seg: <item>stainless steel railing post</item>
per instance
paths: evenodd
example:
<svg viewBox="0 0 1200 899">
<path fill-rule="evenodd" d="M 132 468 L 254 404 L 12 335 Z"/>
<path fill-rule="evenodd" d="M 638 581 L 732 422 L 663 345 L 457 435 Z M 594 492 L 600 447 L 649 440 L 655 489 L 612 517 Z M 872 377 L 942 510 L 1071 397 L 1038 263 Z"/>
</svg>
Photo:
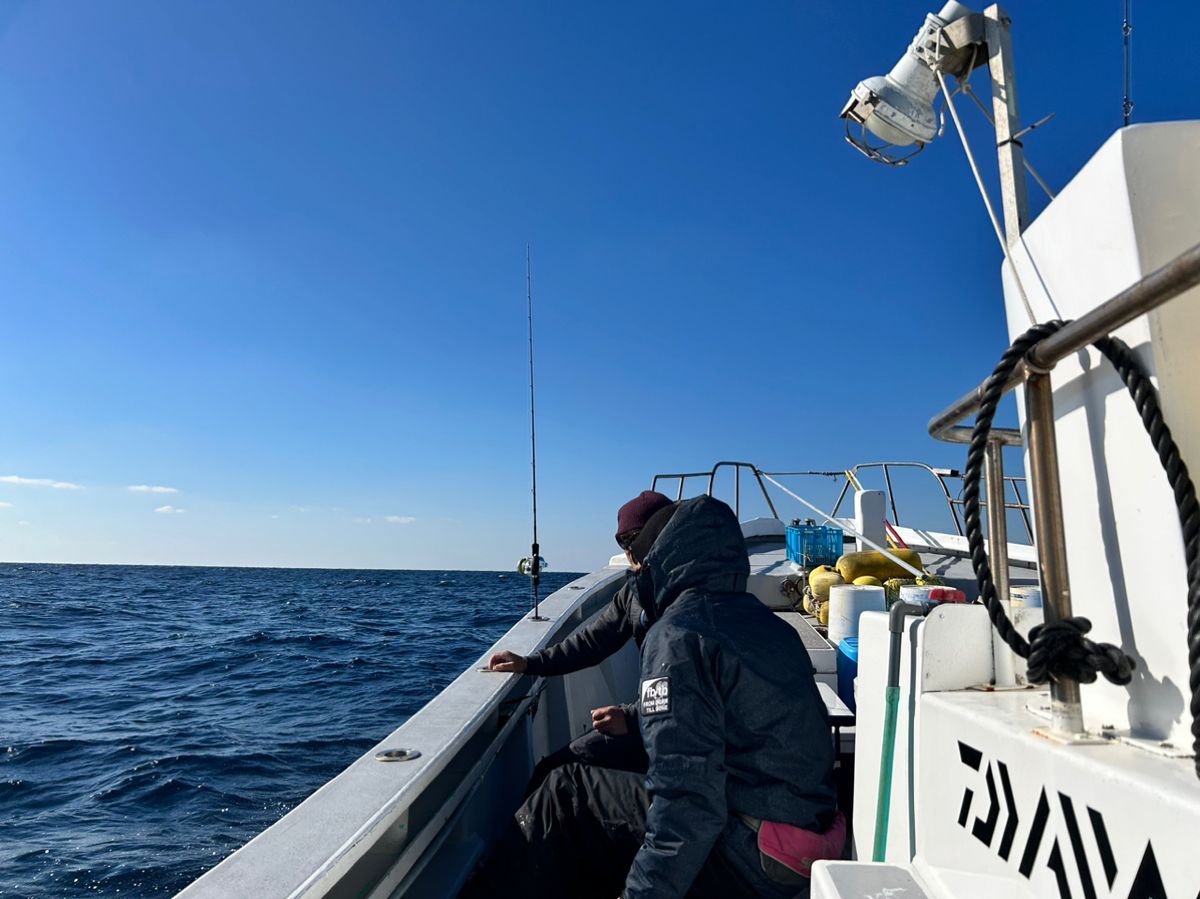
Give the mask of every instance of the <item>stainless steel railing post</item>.
<svg viewBox="0 0 1200 899">
<path fill-rule="evenodd" d="M 1007 551 L 1007 511 L 1003 462 L 1003 444 L 996 440 L 989 440 L 986 447 L 985 458 L 989 558 L 993 581 L 998 597 L 1002 600 L 1009 599 L 1009 569 Z"/>
<path fill-rule="evenodd" d="M 1053 391 L 1049 374 L 1045 372 L 1030 372 L 1025 383 L 1025 390 L 1032 500 L 1045 620 L 1047 624 L 1070 617 L 1072 609 L 1067 563 L 1053 405 Z M 1052 730 L 1067 734 L 1078 734 L 1084 732 L 1079 681 L 1060 677 L 1051 681 Z"/>
</svg>

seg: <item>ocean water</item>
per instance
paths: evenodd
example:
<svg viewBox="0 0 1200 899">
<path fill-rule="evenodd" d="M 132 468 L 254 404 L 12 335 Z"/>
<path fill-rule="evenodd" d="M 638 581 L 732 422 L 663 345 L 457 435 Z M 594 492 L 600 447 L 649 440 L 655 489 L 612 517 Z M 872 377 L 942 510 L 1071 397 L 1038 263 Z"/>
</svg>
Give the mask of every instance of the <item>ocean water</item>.
<svg viewBox="0 0 1200 899">
<path fill-rule="evenodd" d="M 529 608 L 529 582 L 514 573 L 41 565 L 0 565 L 0 897 L 138 896 L 172 894 L 276 820 L 419 709 L 494 642 Z M 575 575 L 544 574 L 543 595 L 569 582 Z"/>
</svg>

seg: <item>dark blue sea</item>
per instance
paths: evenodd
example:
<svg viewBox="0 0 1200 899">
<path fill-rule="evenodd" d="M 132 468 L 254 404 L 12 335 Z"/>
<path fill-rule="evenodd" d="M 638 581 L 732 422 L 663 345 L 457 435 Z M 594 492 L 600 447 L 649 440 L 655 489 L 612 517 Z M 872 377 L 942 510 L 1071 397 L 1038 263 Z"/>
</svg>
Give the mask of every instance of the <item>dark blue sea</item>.
<svg viewBox="0 0 1200 899">
<path fill-rule="evenodd" d="M 529 608 L 529 581 L 519 575 L 460 571 L 380 571 L 0 564 L 0 897 L 136 896 L 173 894 L 273 822 L 419 709 L 494 642 Z M 543 596 L 576 577 L 571 574 L 544 574 Z"/>
</svg>

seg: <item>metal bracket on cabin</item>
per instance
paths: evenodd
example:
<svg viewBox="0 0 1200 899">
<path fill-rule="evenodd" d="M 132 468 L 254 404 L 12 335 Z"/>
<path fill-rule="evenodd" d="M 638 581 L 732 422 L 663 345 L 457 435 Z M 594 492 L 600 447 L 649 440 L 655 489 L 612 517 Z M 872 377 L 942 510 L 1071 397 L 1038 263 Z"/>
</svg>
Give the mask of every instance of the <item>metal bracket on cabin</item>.
<svg viewBox="0 0 1200 899">
<path fill-rule="evenodd" d="M 1110 726 L 1102 726 L 1099 733 L 1084 732 L 1077 735 L 1068 735 L 1056 732 L 1049 728 L 1035 728 L 1033 732 L 1037 735 L 1063 745 L 1079 745 L 1120 744 L 1164 758 L 1175 759 L 1193 758 L 1194 754 L 1189 748 L 1165 741 L 1152 739 L 1133 737 L 1128 730 L 1123 730 Z M 1031 705 L 1026 708 L 1031 713 L 1044 718 L 1050 718 L 1050 707 L 1043 705 L 1035 707 Z"/>
<path fill-rule="evenodd" d="M 1112 739 L 1100 734 L 1095 734 L 1082 729 L 1074 733 L 1056 729 L 1052 726 L 1034 727 L 1031 733 L 1058 745 L 1065 746 L 1088 745 L 1102 745 L 1111 743 Z M 1053 721 L 1054 717 L 1051 705 L 1045 704 L 1028 704 L 1025 709 L 1033 715 L 1044 720 Z"/>
<path fill-rule="evenodd" d="M 989 683 L 981 683 L 967 687 L 966 689 L 979 692 L 994 693 L 1006 693 L 1036 690 L 1039 686 L 1026 683 L 1022 684 L 1000 685 Z"/>
</svg>

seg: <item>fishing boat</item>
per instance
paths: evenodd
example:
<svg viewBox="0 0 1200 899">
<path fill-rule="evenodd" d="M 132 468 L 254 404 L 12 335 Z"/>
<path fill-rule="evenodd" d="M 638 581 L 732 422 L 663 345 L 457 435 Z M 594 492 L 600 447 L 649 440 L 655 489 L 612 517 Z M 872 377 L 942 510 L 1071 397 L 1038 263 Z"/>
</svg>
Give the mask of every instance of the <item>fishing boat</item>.
<svg viewBox="0 0 1200 899">
<path fill-rule="evenodd" d="M 967 460 L 961 472 L 900 461 L 849 467 L 842 496 L 826 511 L 805 497 L 805 480 L 829 472 L 773 472 L 745 462 L 721 462 L 708 471 L 659 475 L 651 483 L 681 497 L 733 480 L 729 504 L 741 514 L 744 484 L 771 514 L 742 522 L 752 566 L 748 589 L 801 634 L 826 699 L 853 836 L 846 859 L 813 865 L 812 896 L 1190 898 L 1200 893 L 1200 869 L 1191 856 L 1200 818 L 1197 748 L 1200 735 L 1200 517 L 1188 471 L 1200 468 L 1200 140 L 1200 121 L 1136 125 L 1117 130 L 1032 221 L 1025 172 L 1042 182 L 1023 155 L 1009 17 L 996 5 L 979 14 L 953 1 L 928 17 L 891 73 L 859 84 L 843 112 L 850 143 L 875 162 L 901 166 L 938 135 L 948 112 L 973 170 L 1003 254 L 1001 274 L 1011 349 L 988 378 L 931 419 L 931 437 L 967 445 Z M 639 658 L 631 644 L 595 668 L 552 680 L 485 670 L 491 649 L 415 715 L 305 801 L 183 891 L 184 897 L 455 897 L 517 806 L 535 761 L 591 728 L 590 709 L 636 696 Z M 798 514 L 843 532 L 843 553 L 907 544 L 924 570 L 967 595 L 968 603 L 905 599 L 857 616 L 857 673 L 846 679 L 847 649 L 797 604 L 810 569 L 788 549 L 790 518 Z M 523 617 L 494 647 L 527 654 L 568 637 L 607 604 L 624 576 L 623 555 L 543 599 L 539 614 Z M 916 469 L 948 509 L 953 529 L 938 531 L 901 517 L 890 479 L 901 468 Z M 995 126 L 1002 202 L 989 199 L 955 102 L 975 100 Z M 992 426 L 998 399 L 1017 391 L 1018 427 Z M 985 67 L 991 81 L 991 108 L 965 87 L 973 69 Z M 1023 477 L 1004 471 L 1004 446 L 1024 453 Z M 1030 544 L 1007 539 L 1010 521 L 1030 529 Z"/>
</svg>

